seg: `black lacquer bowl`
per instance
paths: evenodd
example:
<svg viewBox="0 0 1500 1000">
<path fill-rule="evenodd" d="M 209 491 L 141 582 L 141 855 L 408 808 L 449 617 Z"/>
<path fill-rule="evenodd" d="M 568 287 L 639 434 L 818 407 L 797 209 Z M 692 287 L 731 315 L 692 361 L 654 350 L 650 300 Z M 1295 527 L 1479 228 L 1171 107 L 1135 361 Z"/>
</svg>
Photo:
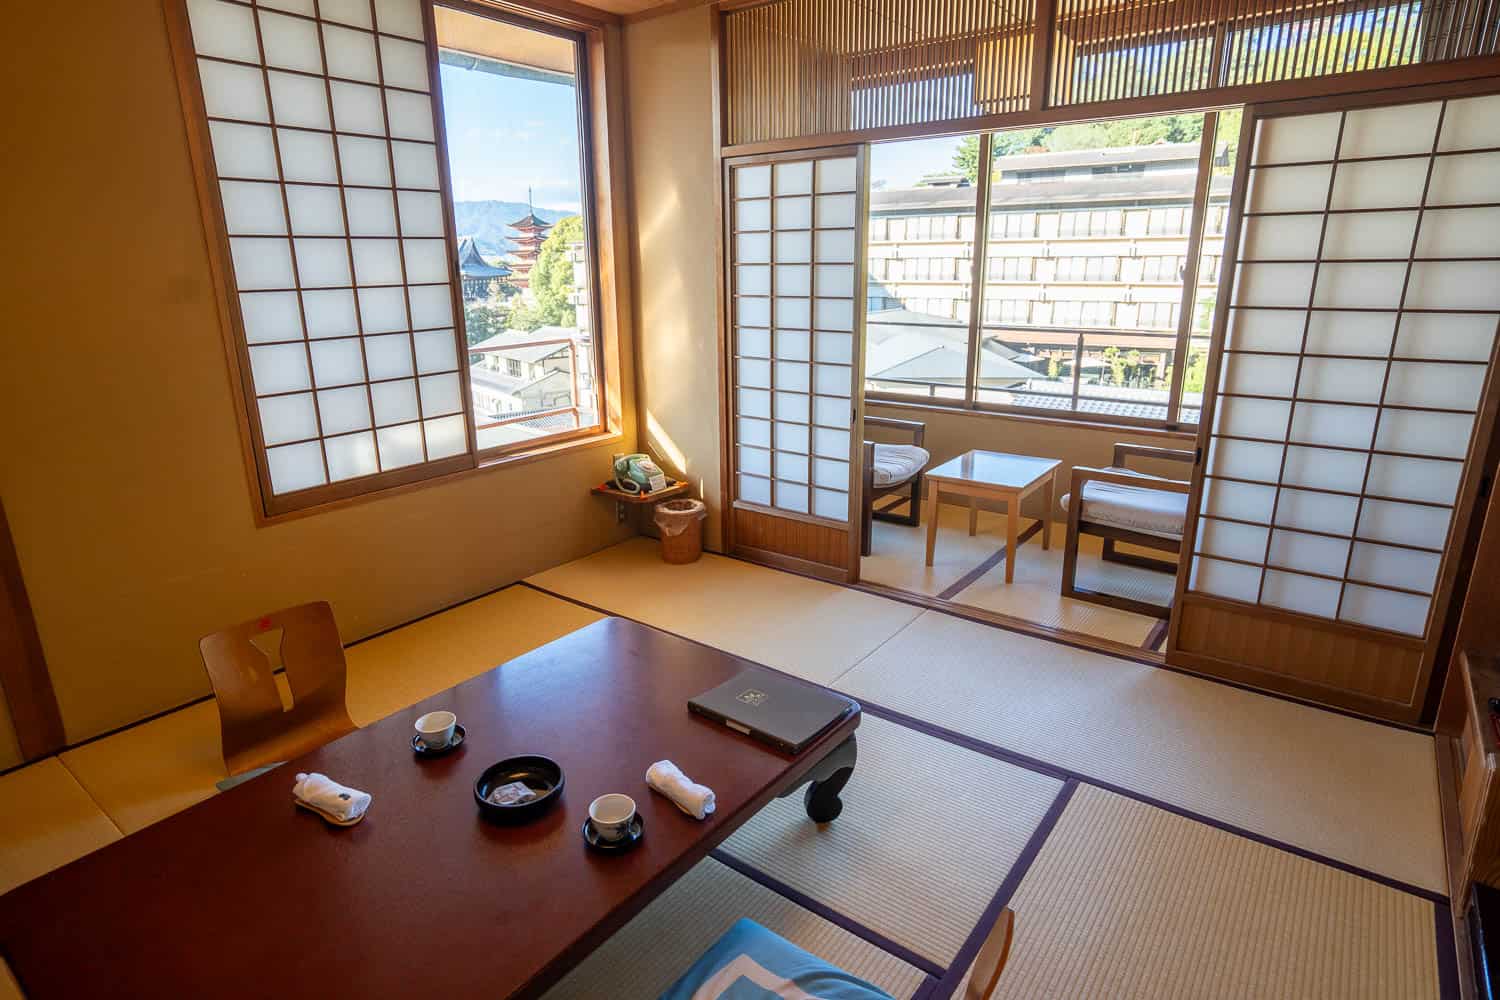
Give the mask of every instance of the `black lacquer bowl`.
<svg viewBox="0 0 1500 1000">
<path fill-rule="evenodd" d="M 554 805 L 561 798 L 565 781 L 563 772 L 557 762 L 546 756 L 531 754 L 506 758 L 488 767 L 475 782 L 474 795 L 482 815 L 493 822 L 511 824 L 524 823 L 539 817 Z M 492 790 L 514 781 L 521 781 L 538 794 L 535 799 L 515 805 L 500 805 L 486 800 Z"/>
</svg>

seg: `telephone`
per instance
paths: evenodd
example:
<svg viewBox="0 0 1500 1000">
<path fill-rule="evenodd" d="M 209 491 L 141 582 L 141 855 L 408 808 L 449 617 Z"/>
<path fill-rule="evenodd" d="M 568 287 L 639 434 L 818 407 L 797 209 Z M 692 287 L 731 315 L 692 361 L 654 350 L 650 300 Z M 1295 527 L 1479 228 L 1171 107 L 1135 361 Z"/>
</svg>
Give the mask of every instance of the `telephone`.
<svg viewBox="0 0 1500 1000">
<path fill-rule="evenodd" d="M 652 493 L 667 487 L 667 480 L 664 474 L 648 455 L 640 453 L 615 455 L 613 463 L 613 476 L 612 485 L 623 492 L 630 493 Z"/>
</svg>

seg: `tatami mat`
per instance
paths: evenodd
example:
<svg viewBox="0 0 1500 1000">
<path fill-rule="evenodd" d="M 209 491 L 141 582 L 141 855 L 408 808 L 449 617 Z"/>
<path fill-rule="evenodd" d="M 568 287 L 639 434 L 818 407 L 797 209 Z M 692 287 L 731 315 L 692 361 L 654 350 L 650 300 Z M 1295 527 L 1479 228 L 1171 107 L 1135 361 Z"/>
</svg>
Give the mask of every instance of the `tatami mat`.
<svg viewBox="0 0 1500 1000">
<path fill-rule="evenodd" d="M 667 988 L 740 917 L 750 918 L 806 950 L 904 1000 L 911 998 L 924 979 L 924 974 L 865 941 L 710 858 L 697 865 L 580 964 L 544 996 L 549 1000 L 598 1000 L 610 998 L 649 1000 Z"/>
<path fill-rule="evenodd" d="M 1010 749 L 1377 873 L 1438 892 L 1446 891 L 1432 738 L 1339 715 L 1161 669 L 993 628 L 929 611 L 842 678 L 836 686 L 854 695 Z"/>
<path fill-rule="evenodd" d="M 834 823 L 820 825 L 809 822 L 799 795 L 773 802 L 723 844 L 728 853 L 944 968 L 950 964 L 1061 788 L 1061 782 L 868 715 L 858 729 L 859 759 L 843 795 L 844 811 Z"/>
<path fill-rule="evenodd" d="M 349 670 L 348 705 L 352 719 L 361 727 L 456 685 L 535 648 L 598 620 L 600 614 L 521 586 L 512 586 L 347 648 L 345 653 Z"/>
<path fill-rule="evenodd" d="M 1005 516 L 985 511 L 979 513 L 978 534 L 968 536 L 968 510 L 958 505 L 944 505 L 940 507 L 939 528 L 932 567 L 925 566 L 927 525 L 911 526 L 879 521 L 874 522 L 870 555 L 861 559 L 861 579 L 910 592 L 935 597 L 959 583 L 964 576 L 998 553 L 1005 544 Z M 1022 547 L 1029 550 L 1031 542 Z"/>
<path fill-rule="evenodd" d="M 1415 1000 L 1438 995 L 1436 932 L 1432 902 L 1086 785 L 1079 787 L 1010 903 L 1017 916 L 1013 948 L 995 1000 L 1048 997 L 1160 1000 L 1164 998 L 1349 998 L 1353 1000 Z"/>
<path fill-rule="evenodd" d="M 122 834 L 57 758 L 49 758 L 0 777 L 0 894 L 120 838 Z"/>
<path fill-rule="evenodd" d="M 599 619 L 598 613 L 517 585 L 347 648 L 347 704 L 355 724 L 366 725 Z M 63 753 L 61 760 L 124 833 L 133 832 L 214 795 L 216 783 L 225 777 L 216 704 L 210 701 L 194 705 Z"/>
<path fill-rule="evenodd" d="M 821 683 L 829 683 L 912 621 L 921 610 L 912 606 L 708 553 L 691 565 L 669 565 L 660 560 L 657 541 L 642 538 L 628 541 L 529 578 L 535 585 Z"/>
<path fill-rule="evenodd" d="M 1060 595 L 1066 525 L 1054 524 L 1052 549 L 1042 550 L 1039 535 L 1021 547 L 1013 582 L 1006 584 L 1004 561 L 952 597 L 953 603 L 993 611 L 1039 625 L 1115 641 L 1130 646 L 1141 646 L 1159 619 Z M 1175 579 L 1172 575 L 1101 560 L 1101 541 L 1086 535 L 1080 539 L 1077 586 L 1154 603 L 1171 604 Z"/>
<path fill-rule="evenodd" d="M 216 783 L 228 775 L 222 757 L 217 706 L 212 701 L 199 703 L 63 753 L 62 762 L 123 832 L 129 834 L 189 807 L 216 794 Z"/>
</svg>

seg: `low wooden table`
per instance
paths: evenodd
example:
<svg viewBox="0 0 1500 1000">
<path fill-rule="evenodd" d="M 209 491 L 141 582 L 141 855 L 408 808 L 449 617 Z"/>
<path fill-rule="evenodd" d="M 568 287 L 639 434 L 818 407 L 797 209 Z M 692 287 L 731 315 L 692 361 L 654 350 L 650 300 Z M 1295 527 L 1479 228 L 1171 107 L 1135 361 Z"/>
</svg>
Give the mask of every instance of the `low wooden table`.
<svg viewBox="0 0 1500 1000">
<path fill-rule="evenodd" d="M 604 619 L 0 896 L 0 949 L 29 999 L 94 996 L 160 996 L 534 997 L 541 993 L 771 800 L 811 783 L 804 798 L 811 814 L 837 815 L 839 792 L 852 772 L 857 711 L 795 759 L 688 712 L 687 699 L 736 675 L 749 661 L 626 620 Z M 480 818 L 472 785 L 484 767 L 506 756 L 529 752 L 548 754 L 564 767 L 566 785 L 559 805 L 531 825 L 502 828 Z M 374 795 L 366 820 L 349 829 L 335 829 L 292 803 L 291 786 L 298 771 L 318 771 Z M 591 799 L 610 791 L 635 797 L 644 823 L 644 840 L 627 855 L 600 855 L 586 848 L 580 833 Z M 648 765 L 667 757 L 717 792 L 717 812 L 701 823 L 685 815 L 643 782 Z M 409 747 L 415 718 L 438 707 L 454 710 L 468 733 L 463 747 L 444 757 L 420 760 Z"/>
<path fill-rule="evenodd" d="M 1062 463 L 1058 460 L 978 450 L 972 450 L 926 472 L 927 490 L 924 516 L 927 520 L 926 566 L 933 566 L 938 520 L 939 493 L 944 492 L 969 497 L 969 536 L 977 531 L 977 502 L 982 499 L 1004 501 L 1007 511 L 1005 580 L 1012 583 L 1018 547 L 1020 506 L 1026 497 L 1041 489 L 1044 493 L 1045 508 L 1042 521 L 1042 547 L 1049 550 L 1055 488 L 1055 472 Z"/>
</svg>

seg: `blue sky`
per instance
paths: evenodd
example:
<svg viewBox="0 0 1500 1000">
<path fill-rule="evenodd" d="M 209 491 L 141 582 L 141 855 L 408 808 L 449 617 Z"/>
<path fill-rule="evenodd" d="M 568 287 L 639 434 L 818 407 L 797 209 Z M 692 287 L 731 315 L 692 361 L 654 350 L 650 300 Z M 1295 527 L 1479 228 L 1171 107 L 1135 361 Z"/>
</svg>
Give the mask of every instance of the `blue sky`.
<svg viewBox="0 0 1500 1000">
<path fill-rule="evenodd" d="M 441 83 L 455 201 L 487 200 L 526 201 L 528 185 L 533 188 L 536 206 L 576 212 L 581 202 L 575 88 L 569 85 L 514 78 L 445 65 L 441 66 Z"/>
<path fill-rule="evenodd" d="M 934 173 L 944 173 L 953 171 L 953 156 L 961 137 L 951 137 L 897 142 L 876 143 L 871 146 L 871 186 L 876 186 L 883 180 L 887 188 L 911 187 L 923 176 Z"/>
</svg>

